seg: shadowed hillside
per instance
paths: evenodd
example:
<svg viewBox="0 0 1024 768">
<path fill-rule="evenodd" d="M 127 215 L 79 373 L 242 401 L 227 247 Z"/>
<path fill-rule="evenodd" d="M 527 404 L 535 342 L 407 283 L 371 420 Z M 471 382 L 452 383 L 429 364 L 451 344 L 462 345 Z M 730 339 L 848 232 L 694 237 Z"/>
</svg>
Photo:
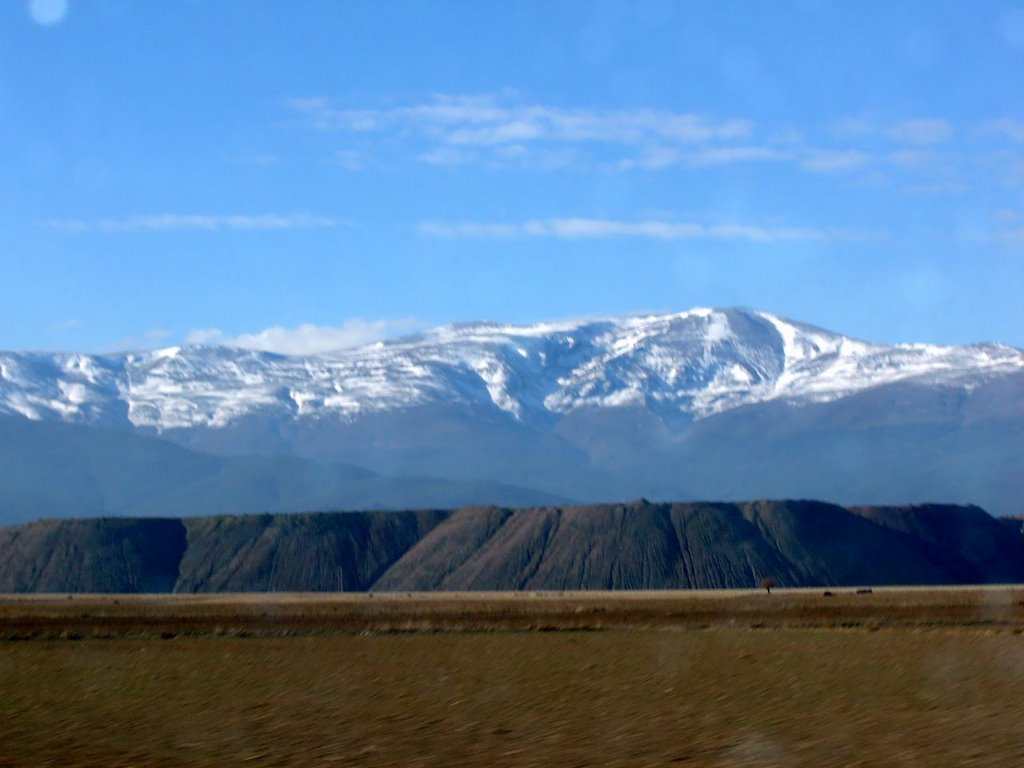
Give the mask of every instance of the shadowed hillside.
<svg viewBox="0 0 1024 768">
<path fill-rule="evenodd" d="M 185 521 L 189 544 L 181 563 L 181 574 L 175 589 L 182 592 L 219 591 L 228 592 L 263 591 L 366 591 L 400 557 L 448 513 L 442 512 L 407 512 L 371 513 L 275 515 L 200 518 Z"/>
<path fill-rule="evenodd" d="M 178 577 L 179 566 L 186 549 L 186 528 L 180 520 L 103 519 L 99 520 L 48 520 L 14 528 L 0 529 L 0 592 L 166 592 L 174 590 Z"/>
<path fill-rule="evenodd" d="M 292 515 L 228 516 L 174 520 L 103 519 L 37 523 L 0 530 L 0 591 L 83 592 L 92 591 L 157 592 L 511 590 L 750 588 L 769 577 L 779 586 L 996 583 L 1024 582 L 1024 540 L 1019 527 L 994 519 L 977 507 L 935 506 L 845 508 L 815 501 L 762 501 L 742 503 L 652 503 L 642 499 L 628 504 L 513 509 L 479 507 L 450 511 L 323 513 Z"/>
</svg>

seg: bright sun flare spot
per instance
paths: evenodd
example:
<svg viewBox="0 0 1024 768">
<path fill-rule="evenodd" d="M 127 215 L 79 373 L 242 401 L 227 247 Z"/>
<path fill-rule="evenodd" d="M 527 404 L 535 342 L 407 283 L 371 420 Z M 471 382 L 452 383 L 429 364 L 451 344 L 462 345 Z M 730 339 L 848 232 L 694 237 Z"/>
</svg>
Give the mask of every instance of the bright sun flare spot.
<svg viewBox="0 0 1024 768">
<path fill-rule="evenodd" d="M 68 0 L 30 0 L 28 5 L 30 14 L 32 18 L 36 23 L 46 26 L 57 24 L 63 20 L 68 10 Z"/>
</svg>

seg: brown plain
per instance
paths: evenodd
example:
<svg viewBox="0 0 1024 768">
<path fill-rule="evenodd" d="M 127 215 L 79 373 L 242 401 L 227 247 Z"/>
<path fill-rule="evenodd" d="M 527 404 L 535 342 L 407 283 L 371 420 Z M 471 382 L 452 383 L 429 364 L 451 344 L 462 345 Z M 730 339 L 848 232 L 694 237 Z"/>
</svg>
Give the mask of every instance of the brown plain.
<svg viewBox="0 0 1024 768">
<path fill-rule="evenodd" d="M 200 765 L 619 766 L 1024 766 L 1024 588 L 880 589 L 861 595 L 850 589 L 729 592 L 176 596 L 9 596 L 0 598 L 0 765 Z"/>
</svg>

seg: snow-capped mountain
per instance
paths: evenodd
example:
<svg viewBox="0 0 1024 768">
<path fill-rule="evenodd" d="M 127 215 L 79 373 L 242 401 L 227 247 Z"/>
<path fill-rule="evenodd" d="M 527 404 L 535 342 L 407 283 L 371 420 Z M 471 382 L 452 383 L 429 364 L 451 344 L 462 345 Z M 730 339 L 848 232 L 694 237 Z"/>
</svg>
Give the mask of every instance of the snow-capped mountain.
<svg viewBox="0 0 1024 768">
<path fill-rule="evenodd" d="M 845 398 L 873 387 L 908 381 L 970 388 L 994 377 L 1024 371 L 1024 351 L 994 343 L 952 347 L 917 344 L 888 346 L 867 343 L 758 311 L 697 309 L 682 313 L 516 326 L 481 323 L 452 325 L 363 347 L 313 356 L 294 357 L 215 346 L 189 346 L 113 355 L 0 353 L 0 413 L 98 426 L 143 428 L 157 431 L 223 428 L 254 414 L 279 421 L 353 421 L 368 415 L 436 404 L 494 406 L 522 423 L 541 424 L 578 410 L 637 406 L 662 417 L 700 420 L 745 405 L 774 401 L 817 403 Z"/>
<path fill-rule="evenodd" d="M 412 505 L 457 498 L 494 503 L 555 497 L 587 501 L 633 498 L 673 499 L 816 498 L 843 503 L 974 502 L 998 513 L 1024 513 L 1024 351 L 992 343 L 957 347 L 870 344 L 759 311 L 695 309 L 681 314 L 612 318 L 519 326 L 479 323 L 452 325 L 367 346 L 312 356 L 288 356 L 216 346 L 190 346 L 112 355 L 0 353 L 0 451 L 11 460 L 0 471 L 0 514 L 10 498 L 33 514 L 63 514 L 100 492 L 148 498 L 145 488 L 178 488 L 181 492 L 155 494 L 181 512 L 244 502 L 262 511 L 361 499 L 370 506 L 408 497 Z M 382 476 L 372 495 L 356 495 L 339 465 L 368 469 Z M 30 463 L 39 482 L 26 486 L 14 460 Z M 166 453 L 166 442 L 217 457 Z M 311 485 L 332 493 L 309 496 Z"/>
</svg>

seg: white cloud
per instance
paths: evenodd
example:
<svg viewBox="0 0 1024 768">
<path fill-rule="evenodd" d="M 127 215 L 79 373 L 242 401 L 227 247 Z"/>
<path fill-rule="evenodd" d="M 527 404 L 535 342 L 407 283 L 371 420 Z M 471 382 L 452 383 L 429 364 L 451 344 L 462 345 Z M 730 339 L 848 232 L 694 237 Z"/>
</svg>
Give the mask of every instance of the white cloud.
<svg viewBox="0 0 1024 768">
<path fill-rule="evenodd" d="M 207 329 L 196 329 L 189 332 L 186 337 L 186 344 L 216 344 L 225 336 L 220 329 L 212 328 Z"/>
<path fill-rule="evenodd" d="M 920 144 L 924 145 L 941 143 L 949 140 L 954 135 L 954 128 L 946 119 L 930 117 L 915 118 L 893 123 L 887 125 L 865 117 L 850 117 L 831 124 L 831 133 L 836 137 L 843 140 L 870 139 L 882 139 L 905 144 Z"/>
<path fill-rule="evenodd" d="M 930 151 L 924 151 L 917 149 L 901 149 L 888 154 L 886 158 L 889 162 L 895 165 L 907 168 L 927 168 L 935 165 L 937 160 L 936 156 Z"/>
<path fill-rule="evenodd" d="M 841 150 L 812 150 L 805 154 L 799 165 L 806 170 L 817 173 L 826 173 L 843 172 L 863 168 L 871 162 L 871 156 L 864 152 L 857 150 L 845 149 Z"/>
<path fill-rule="evenodd" d="M 40 25 L 47 26 L 58 24 L 65 18 L 68 10 L 68 0 L 29 0 L 28 5 L 28 10 L 33 21 Z"/>
<path fill-rule="evenodd" d="M 346 224 L 345 220 L 305 214 L 212 215 L 189 215 L 161 213 L 114 219 L 86 220 L 48 220 L 41 223 L 43 227 L 68 232 L 101 231 L 110 232 L 125 231 L 234 230 L 274 230 L 304 228 L 321 228 L 334 227 Z"/>
<path fill-rule="evenodd" d="M 448 143 L 459 145 L 493 145 L 525 142 L 545 138 L 545 128 L 539 121 L 512 118 L 500 123 L 459 127 L 451 131 L 445 139 Z"/>
<path fill-rule="evenodd" d="M 400 333 L 414 331 L 422 326 L 415 319 L 367 321 L 359 319 L 350 319 L 337 326 L 324 326 L 312 324 L 302 324 L 296 327 L 273 326 L 257 332 L 230 336 L 215 328 L 197 329 L 187 333 L 186 344 L 221 345 L 283 354 L 298 355 L 315 354 L 372 343 Z"/>
<path fill-rule="evenodd" d="M 782 158 L 778 149 L 735 143 L 751 138 L 754 128 L 749 121 L 738 119 L 717 119 L 695 114 L 647 108 L 608 110 L 566 108 L 540 104 L 518 103 L 506 97 L 438 95 L 427 101 L 410 105 L 378 109 L 348 108 L 322 98 L 292 100 L 287 103 L 317 129 L 358 135 L 377 134 L 390 138 L 400 137 L 412 143 L 415 160 L 428 165 L 448 167 L 478 163 L 497 168 L 526 168 L 548 171 L 572 166 L 609 168 L 609 162 L 595 154 L 587 155 L 587 146 L 624 147 L 626 156 L 610 167 L 658 170 L 676 165 L 703 167 Z"/>
<path fill-rule="evenodd" d="M 831 126 L 831 133 L 839 139 L 852 139 L 867 136 L 877 132 L 877 126 L 873 121 L 865 117 L 849 117 L 834 122 Z"/>
<path fill-rule="evenodd" d="M 500 239 L 516 237 L 524 234 L 522 225 L 484 222 L 465 222 L 450 223 L 430 221 L 420 223 L 418 229 L 419 233 L 424 236 L 448 239 Z"/>
<path fill-rule="evenodd" d="M 892 125 L 887 129 L 886 134 L 889 138 L 897 142 L 913 144 L 935 144 L 947 141 L 953 136 L 953 128 L 946 120 L 933 118 L 906 121 Z"/>
<path fill-rule="evenodd" d="M 444 166 L 454 166 L 466 164 L 476 158 L 474 155 L 461 149 L 457 149 L 452 147 L 441 146 L 419 154 L 417 160 L 427 165 Z"/>
<path fill-rule="evenodd" d="M 392 131 L 418 134 L 427 139 L 449 145 L 483 147 L 542 142 L 569 144 L 587 143 L 638 144 L 657 142 L 688 144 L 747 138 L 753 131 L 748 121 L 735 119 L 717 120 L 698 115 L 645 108 L 618 110 L 571 109 L 537 104 L 515 104 L 494 96 L 437 95 L 428 101 L 408 106 L 374 109 L 341 107 L 323 98 L 289 100 L 288 106 L 302 114 L 318 129 L 363 133 Z"/>
<path fill-rule="evenodd" d="M 905 191 L 911 194 L 924 195 L 930 196 L 935 195 L 959 195 L 970 191 L 971 186 L 963 182 L 953 181 L 935 181 L 909 185 Z"/>
<path fill-rule="evenodd" d="M 804 143 L 804 137 L 803 133 L 795 129 L 791 128 L 773 132 L 766 138 L 766 142 L 770 144 L 789 146 L 796 146 Z"/>
<path fill-rule="evenodd" d="M 576 107 L 531 101 L 508 91 L 474 96 L 441 94 L 404 103 L 384 103 L 370 107 L 347 104 L 326 98 L 292 99 L 285 103 L 303 124 L 316 130 L 337 133 L 344 144 L 382 148 L 377 155 L 392 158 L 404 151 L 406 160 L 440 168 L 456 167 L 551 172 L 566 169 L 601 172 L 659 171 L 680 174 L 698 169 L 707 174 L 741 165 L 776 163 L 783 173 L 848 176 L 843 182 L 890 186 L 894 188 L 975 189 L 999 176 L 1000 183 L 1019 187 L 1022 175 L 1016 161 L 992 169 L 983 142 L 999 145 L 1004 141 L 1024 142 L 1024 121 L 1007 117 L 961 126 L 941 116 L 927 115 L 895 120 L 892 115 L 866 114 L 819 125 L 756 125 L 741 116 L 718 116 L 640 106 L 623 109 Z M 964 135 L 982 138 L 982 142 L 953 142 Z M 337 155 L 345 166 L 348 154 Z"/>
<path fill-rule="evenodd" d="M 789 154 L 774 148 L 752 145 L 742 146 L 708 146 L 690 151 L 683 151 L 674 147 L 656 146 L 647 148 L 640 156 L 627 158 L 619 162 L 618 167 L 624 169 L 660 170 L 672 166 L 680 166 L 692 168 L 707 168 L 742 163 L 765 161 L 778 161 L 787 159 Z"/>
<path fill-rule="evenodd" d="M 420 235 L 448 239 L 504 239 L 525 237 L 573 240 L 615 238 L 638 238 L 668 241 L 685 240 L 733 240 L 766 243 L 826 240 L 838 236 L 836 232 L 811 228 L 758 226 L 734 224 L 708 224 L 660 220 L 629 221 L 605 219 L 573 218 L 538 219 L 517 223 L 482 222 L 423 222 L 419 228 Z"/>
<path fill-rule="evenodd" d="M 728 146 L 724 147 L 711 147 L 703 149 L 686 157 L 686 164 L 693 166 L 714 166 L 730 164 L 740 162 L 781 160 L 788 158 L 790 154 L 772 148 L 757 146 Z"/>
<path fill-rule="evenodd" d="M 365 169 L 368 163 L 368 158 L 366 154 L 357 150 L 345 149 L 336 151 L 334 157 L 335 161 L 338 165 L 346 170 L 355 172 L 360 171 Z"/>
<path fill-rule="evenodd" d="M 139 335 L 135 335 L 122 337 L 104 346 L 104 350 L 108 352 L 122 352 L 126 350 L 137 350 L 150 349 L 156 346 L 164 345 L 175 333 L 166 329 L 154 328 L 147 330 Z"/>
<path fill-rule="evenodd" d="M 638 157 L 628 157 L 618 162 L 618 167 L 622 169 L 632 169 L 659 170 L 680 164 L 682 153 L 674 147 L 656 146 L 647 147 Z"/>
<path fill-rule="evenodd" d="M 950 139 L 954 132 L 953 127 L 948 121 L 941 118 L 915 118 L 887 125 L 864 117 L 857 117 L 838 121 L 831 126 L 831 132 L 838 138 L 845 140 L 880 138 L 907 144 L 936 144 Z"/>
</svg>

